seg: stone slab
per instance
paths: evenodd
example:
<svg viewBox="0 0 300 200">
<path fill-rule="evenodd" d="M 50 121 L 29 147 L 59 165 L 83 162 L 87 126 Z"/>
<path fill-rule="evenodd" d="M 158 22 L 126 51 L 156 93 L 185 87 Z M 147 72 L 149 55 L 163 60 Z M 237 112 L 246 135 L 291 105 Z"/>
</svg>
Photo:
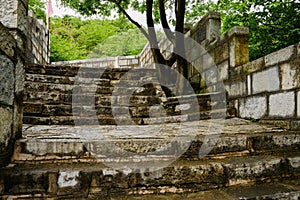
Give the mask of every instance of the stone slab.
<svg viewBox="0 0 300 200">
<path fill-rule="evenodd" d="M 286 64 L 281 65 L 281 69 L 282 83 L 282 88 L 283 90 L 287 90 L 300 87 L 300 73 L 299 66 L 297 65 L 291 65 L 290 63 L 286 63 Z"/>
<path fill-rule="evenodd" d="M 0 72 L 1 70 L 0 77 L 0 102 L 2 102 L 7 105 L 13 105 L 14 95 L 15 78 L 14 75 L 14 63 L 6 57 L 2 55 L 0 55 L 0 61 L 1 59 L 0 68 Z"/>
<path fill-rule="evenodd" d="M 265 64 L 267 67 L 270 66 L 276 65 L 283 62 L 290 60 L 294 55 L 295 53 L 295 49 L 294 45 L 292 45 L 290 46 L 285 48 L 270 54 L 266 56 L 265 57 Z"/>
<path fill-rule="evenodd" d="M 6 148 L 8 145 L 8 144 L 12 138 L 12 130 L 13 114 L 13 110 L 12 110 L 8 108 L 4 108 L 0 107 L 0 141 L 1 147 L 5 146 Z"/>
<path fill-rule="evenodd" d="M 295 93 L 293 92 L 283 92 L 285 93 L 281 93 L 270 95 L 269 98 L 269 114 L 270 116 L 285 117 L 293 117 L 295 113 Z"/>
<path fill-rule="evenodd" d="M 239 116 L 243 118 L 251 118 L 258 119 L 266 115 L 267 107 L 267 98 L 263 96 L 260 96 L 256 97 L 251 97 L 239 100 Z"/>
<path fill-rule="evenodd" d="M 269 68 L 261 72 L 254 73 L 252 77 L 252 90 L 254 94 L 262 92 L 267 92 L 276 91 L 280 89 L 280 84 L 278 67 L 271 67 L 273 68 Z"/>
</svg>

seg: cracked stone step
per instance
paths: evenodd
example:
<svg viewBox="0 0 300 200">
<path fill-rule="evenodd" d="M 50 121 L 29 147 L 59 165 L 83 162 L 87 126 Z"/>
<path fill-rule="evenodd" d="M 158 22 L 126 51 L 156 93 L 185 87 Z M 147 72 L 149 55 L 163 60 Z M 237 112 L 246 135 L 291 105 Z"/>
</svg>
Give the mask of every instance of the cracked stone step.
<svg viewBox="0 0 300 200">
<path fill-rule="evenodd" d="M 32 160 L 33 162 L 37 161 L 58 160 L 64 160 L 82 158 L 87 160 L 96 158 L 100 160 L 113 159 L 106 156 L 116 154 L 125 151 L 138 153 L 139 159 L 158 159 L 171 157 L 175 155 L 178 150 L 182 150 L 181 158 L 191 160 L 199 160 L 199 156 L 204 144 L 213 144 L 207 158 L 224 158 L 234 156 L 254 155 L 264 153 L 285 152 L 300 152 L 300 133 L 260 125 L 244 123 L 241 120 L 226 120 L 223 128 L 221 134 L 217 134 L 215 129 L 211 128 L 217 120 L 204 120 L 200 122 L 187 122 L 179 124 L 150 125 L 146 126 L 126 126 L 122 127 L 112 126 L 81 126 L 77 127 L 69 126 L 24 126 L 23 135 L 24 139 L 18 141 L 17 150 L 15 153 L 15 162 L 22 162 Z M 128 157 L 128 159 L 134 159 L 134 157 Z"/>
<path fill-rule="evenodd" d="M 281 187 L 286 192 L 292 192 L 291 195 L 298 195 L 300 174 L 299 155 L 290 156 L 277 154 L 279 155 L 244 156 L 242 159 L 234 157 L 223 159 L 215 159 L 195 161 L 177 161 L 169 165 L 164 166 L 163 160 L 156 162 L 145 162 L 138 168 L 132 168 L 127 166 L 131 163 L 123 163 L 114 168 L 98 163 L 47 164 L 32 165 L 28 164 L 18 165 L 12 165 L 1 169 L 0 181 L 2 190 L 2 195 L 41 194 L 51 197 L 58 197 L 62 198 L 68 196 L 71 198 L 103 197 L 120 197 L 126 195 L 165 194 L 190 193 L 219 189 L 235 197 L 239 196 L 250 200 L 253 194 L 249 193 L 245 197 L 243 191 L 236 189 L 240 188 L 248 187 L 248 193 L 251 189 L 250 184 L 290 180 L 291 181 L 295 180 L 297 185 L 288 189 L 287 185 Z M 259 193 L 263 196 L 268 195 L 265 190 Z M 284 194 L 272 194 L 279 197 Z M 215 195 L 220 195 L 218 191 Z M 152 168 L 148 166 L 155 166 Z"/>
</svg>

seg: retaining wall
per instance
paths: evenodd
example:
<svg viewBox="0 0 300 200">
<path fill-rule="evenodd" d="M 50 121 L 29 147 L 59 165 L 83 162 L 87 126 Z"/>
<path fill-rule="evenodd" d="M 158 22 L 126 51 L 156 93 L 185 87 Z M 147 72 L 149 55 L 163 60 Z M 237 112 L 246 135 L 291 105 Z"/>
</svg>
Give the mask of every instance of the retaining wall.
<svg viewBox="0 0 300 200">
<path fill-rule="evenodd" d="M 99 58 L 94 59 L 82 60 L 67 61 L 55 62 L 51 63 L 52 65 L 61 66 L 70 66 L 83 67 L 112 68 L 130 68 L 139 67 L 140 65 L 140 63 L 139 56 L 121 56 L 119 57 Z"/>
<path fill-rule="evenodd" d="M 189 79 L 191 83 L 203 87 L 203 91 L 208 92 L 226 91 L 228 100 L 228 107 L 229 115 L 244 118 L 256 120 L 281 126 L 291 129 L 300 129 L 300 64 L 299 60 L 300 44 L 293 45 L 249 63 L 249 55 L 248 44 L 249 32 L 248 28 L 242 27 L 234 27 L 224 34 L 221 34 L 221 27 L 220 14 L 214 12 L 210 12 L 185 34 L 201 45 L 204 50 L 190 46 L 186 47 L 186 51 L 187 59 L 192 63 L 188 67 Z M 148 44 L 142 52 L 140 56 L 140 60 L 142 65 L 153 62 Z M 160 42 L 161 51 L 165 56 L 169 56 L 173 49 L 172 43 L 165 39 Z"/>
<path fill-rule="evenodd" d="M 46 27 L 45 23 L 41 20 L 38 20 L 30 10 L 28 13 L 28 30 L 30 34 L 28 34 L 27 45 L 27 62 L 31 64 L 49 64 L 50 62 L 50 47 L 49 32 Z"/>
<path fill-rule="evenodd" d="M 226 81 L 226 89 L 229 94 L 229 98 L 237 111 L 239 117 L 246 118 L 260 119 L 265 122 L 270 123 L 292 129 L 300 129 L 300 43 L 280 50 L 265 56 L 252 62 L 230 69 L 230 79 Z"/>
<path fill-rule="evenodd" d="M 0 166 L 6 165 L 10 160 L 15 140 L 21 136 L 22 130 L 22 106 L 24 78 L 24 65 L 26 58 L 25 54 L 26 50 L 27 20 L 26 22 L 27 10 L 27 6 L 28 2 L 25 0 L 0 0 L 0 79 L 0 152 Z"/>
</svg>

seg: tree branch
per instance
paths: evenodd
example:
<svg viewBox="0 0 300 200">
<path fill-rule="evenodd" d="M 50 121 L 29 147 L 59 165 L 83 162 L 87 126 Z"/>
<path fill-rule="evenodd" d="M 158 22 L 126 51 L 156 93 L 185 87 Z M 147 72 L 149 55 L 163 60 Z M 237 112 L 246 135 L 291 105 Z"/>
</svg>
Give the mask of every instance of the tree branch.
<svg viewBox="0 0 300 200">
<path fill-rule="evenodd" d="M 111 1 L 117 6 L 119 10 L 119 12 L 123 13 L 129 21 L 139 28 L 142 33 L 148 40 L 149 41 L 150 41 L 150 37 L 149 35 L 143 27 L 136 21 L 131 18 L 131 16 L 127 13 L 125 9 L 124 10 L 120 4 L 120 2 L 115 1 Z"/>
<path fill-rule="evenodd" d="M 151 47 L 156 48 L 158 48 L 158 41 L 156 35 L 156 33 L 154 27 L 154 22 L 152 14 L 153 10 L 153 0 L 146 0 L 146 14 L 147 20 L 148 32 L 150 36 L 150 41 L 149 41 L 151 45 Z"/>
<path fill-rule="evenodd" d="M 159 0 L 159 4 L 160 18 L 161 23 L 165 33 L 169 41 L 173 44 L 174 44 L 174 36 L 171 30 L 170 29 L 169 25 L 167 21 L 166 13 L 165 9 L 164 0 Z"/>
</svg>

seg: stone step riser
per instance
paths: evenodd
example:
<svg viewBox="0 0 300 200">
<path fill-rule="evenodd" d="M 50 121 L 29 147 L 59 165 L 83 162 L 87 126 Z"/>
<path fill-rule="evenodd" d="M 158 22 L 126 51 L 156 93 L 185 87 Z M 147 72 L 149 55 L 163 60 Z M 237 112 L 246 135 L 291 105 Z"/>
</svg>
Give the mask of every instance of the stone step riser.
<svg viewBox="0 0 300 200">
<path fill-rule="evenodd" d="M 45 142 L 41 136 L 39 140 L 33 142 L 25 140 L 18 141 L 14 159 L 14 163 L 33 162 L 54 162 L 55 159 L 58 162 L 69 160 L 81 159 L 81 162 L 89 162 L 92 160 L 99 162 L 115 161 L 116 162 L 138 162 L 148 160 L 158 161 L 176 154 L 178 150 L 187 148 L 185 152 L 180 156 L 180 160 L 199 160 L 199 153 L 203 144 L 205 137 L 196 137 L 190 144 L 190 141 L 179 143 L 176 141 L 171 141 L 164 139 L 132 139 L 112 140 L 94 141 L 82 140 L 76 138 L 72 139 L 53 138 L 51 142 Z M 206 157 L 209 158 L 221 158 L 250 155 L 267 154 L 271 152 L 299 152 L 300 148 L 300 134 L 277 134 L 271 135 L 263 134 L 255 136 L 247 135 L 231 136 L 221 136 Z M 135 152 L 136 156 L 127 155 L 126 152 Z M 165 149 L 168 145 L 172 145 L 172 149 Z M 119 147 L 123 151 L 117 151 Z"/>
<path fill-rule="evenodd" d="M 135 116 L 130 115 L 130 116 L 124 114 L 114 115 L 106 114 L 96 115 L 96 113 L 92 113 L 88 116 L 85 112 L 82 117 L 79 114 L 66 116 L 67 115 L 59 116 L 37 116 L 36 114 L 32 115 L 23 115 L 23 124 L 42 125 L 102 125 L 137 125 L 158 124 L 175 123 L 191 121 L 204 120 L 208 119 L 225 118 L 225 110 L 217 110 L 214 112 L 209 111 L 205 111 L 198 113 L 190 113 L 182 115 L 166 116 L 160 113 L 155 116 L 150 117 L 148 116 L 141 117 L 142 114 Z"/>
<path fill-rule="evenodd" d="M 74 164 L 68 170 L 68 165 L 55 167 L 47 166 L 43 169 L 43 165 L 39 166 L 40 169 L 26 169 L 26 165 L 21 171 L 13 168 L 4 170 L 0 177 L 0 181 L 3 185 L 2 194 L 21 194 L 40 193 L 49 195 L 74 198 L 84 197 L 103 198 L 135 194 L 170 193 L 195 192 L 212 189 L 223 188 L 236 185 L 287 179 L 290 178 L 296 179 L 300 177 L 300 172 L 299 157 L 284 157 L 263 156 L 259 157 L 250 157 L 243 160 L 234 159 L 218 161 L 203 162 L 175 163 L 167 167 L 154 171 L 148 168 L 134 169 L 128 168 L 124 165 L 121 169 L 112 169 L 100 165 L 86 164 Z"/>
<path fill-rule="evenodd" d="M 35 74 L 42 75 L 59 76 L 76 77 L 87 78 L 100 78 L 114 80 L 118 80 L 125 74 L 128 79 L 133 80 L 137 80 L 143 77 L 158 77 L 157 71 L 153 69 L 140 68 L 132 70 L 128 68 L 91 68 L 93 67 L 88 68 L 84 67 L 68 66 L 41 66 L 35 65 L 37 66 L 26 66 L 24 71 L 28 74 Z"/>
<path fill-rule="evenodd" d="M 25 74 L 25 82 L 29 84 L 35 83 L 42 84 L 51 84 L 72 85 L 83 85 L 81 86 L 90 85 L 94 85 L 108 87 L 120 86 L 127 87 L 142 86 L 149 82 L 151 79 L 155 84 L 157 79 L 157 78 L 153 77 L 149 77 L 148 76 L 146 80 L 129 80 L 125 79 L 119 80 L 113 80 L 101 78 L 82 78 L 78 77 L 58 76 L 45 75 L 33 74 L 27 74 L 29 73 Z"/>
<path fill-rule="evenodd" d="M 73 116 L 71 115 L 80 116 L 90 116 L 95 114 L 113 116 L 112 114 L 118 115 L 119 114 L 123 114 L 130 113 L 134 117 L 149 117 L 149 115 L 154 116 L 157 114 L 163 114 L 167 116 L 181 115 L 188 114 L 196 113 L 197 111 L 195 109 L 197 105 L 185 104 L 186 105 L 185 109 L 180 109 L 180 105 L 173 105 L 166 107 L 158 104 L 150 105 L 141 105 L 137 106 L 133 102 L 126 106 L 98 106 L 97 104 L 94 106 L 82 106 L 78 105 L 77 107 L 75 103 L 72 105 L 51 105 L 40 103 L 41 104 L 33 103 L 26 103 L 25 101 L 23 112 L 25 116 L 39 116 L 43 117 L 48 116 Z M 203 105 L 198 105 L 199 109 L 198 112 L 211 111 L 211 105 Z M 220 103 L 220 107 L 225 105 Z"/>
</svg>

